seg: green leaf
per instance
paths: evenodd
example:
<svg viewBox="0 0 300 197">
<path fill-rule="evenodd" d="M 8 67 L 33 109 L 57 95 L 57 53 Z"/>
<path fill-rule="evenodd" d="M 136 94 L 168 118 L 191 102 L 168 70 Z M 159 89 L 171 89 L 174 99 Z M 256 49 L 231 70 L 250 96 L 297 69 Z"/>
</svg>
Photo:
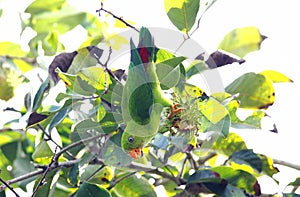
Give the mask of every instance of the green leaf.
<svg viewBox="0 0 300 197">
<path fill-rule="evenodd" d="M 9 161 L 11 164 L 16 159 L 17 153 L 18 142 L 16 141 L 12 141 L 14 142 L 7 143 L 1 146 L 0 147 L 0 148 L 2 152 Z"/>
<path fill-rule="evenodd" d="M 174 54 L 164 49 L 158 49 L 156 53 L 156 57 L 155 62 L 157 64 L 161 62 L 165 61 L 169 59 L 171 59 L 175 57 Z"/>
<path fill-rule="evenodd" d="M 110 133 L 116 130 L 118 126 L 118 125 L 115 119 L 115 114 L 113 113 L 106 112 L 105 116 L 104 116 L 100 122 L 99 122 L 102 129 L 103 129 L 104 133 Z"/>
<path fill-rule="evenodd" d="M 20 132 L 13 132 L 9 131 L 7 132 L 0 132 L 0 147 L 1 147 L 6 144 L 11 142 L 18 141 L 22 135 L 21 134 Z"/>
<path fill-rule="evenodd" d="M 246 197 L 249 196 L 245 194 L 244 191 L 229 184 L 228 184 L 223 192 L 215 196 L 218 197 Z"/>
<path fill-rule="evenodd" d="M 0 192 L 0 197 L 6 197 L 6 195 L 5 190 L 4 190 Z M 1 16 L 2 10 L 0 10 L 0 18 Z"/>
<path fill-rule="evenodd" d="M 80 47 L 95 46 L 99 44 L 104 38 L 105 37 L 101 34 L 93 36 L 87 38 L 86 41 L 83 42 Z"/>
<path fill-rule="evenodd" d="M 93 54 L 90 53 L 93 51 L 88 51 L 90 50 L 86 47 L 84 48 L 82 48 L 77 51 L 77 55 L 74 58 L 71 65 L 70 66 L 67 71 L 67 73 L 75 75 L 80 71 L 85 68 L 91 67 L 95 67 L 97 64 L 98 63 L 97 60 Z M 98 51 L 99 50 L 99 53 L 103 52 L 101 49 L 94 49 Z M 101 54 L 97 54 L 97 56 L 101 56 Z"/>
<path fill-rule="evenodd" d="M 188 178 L 187 183 L 203 183 L 208 182 L 221 183 L 222 179 L 220 177 L 218 173 L 212 170 L 204 169 L 195 172 Z"/>
<path fill-rule="evenodd" d="M 300 186 L 300 177 L 299 177 L 295 179 L 295 181 L 289 183 L 288 185 L 291 186 Z"/>
<path fill-rule="evenodd" d="M 75 95 L 63 93 L 64 92 L 59 92 L 61 93 L 57 93 L 59 94 L 57 95 L 55 100 L 57 101 L 55 102 L 59 102 L 58 103 L 65 99 L 68 99 L 76 97 L 75 96 Z"/>
<path fill-rule="evenodd" d="M 262 172 L 268 176 L 269 176 L 273 178 L 277 183 L 277 180 L 272 177 L 274 175 L 275 174 L 279 172 L 278 168 L 273 165 L 273 160 L 271 158 L 261 154 L 257 155 L 259 156 L 263 164 L 263 168 Z"/>
<path fill-rule="evenodd" d="M 231 161 L 232 161 L 238 164 L 242 165 L 244 164 L 250 166 L 254 169 L 259 172 L 262 172 L 263 168 L 263 163 L 259 156 L 250 149 L 246 149 L 236 152 L 234 152 L 230 157 Z"/>
<path fill-rule="evenodd" d="M 19 59 L 16 58 L 12 59 L 12 60 L 14 64 L 20 72 L 25 73 L 29 71 L 33 68 L 33 64 L 25 61 L 23 59 Z"/>
<path fill-rule="evenodd" d="M 81 176 L 81 181 L 86 181 L 90 183 L 106 185 L 113 179 L 114 173 L 111 167 L 107 166 L 99 165 L 88 165 L 85 169 L 84 167 L 84 171 Z"/>
<path fill-rule="evenodd" d="M 97 122 L 95 122 L 90 119 L 87 119 L 80 122 L 75 126 L 74 130 L 70 135 L 71 140 L 74 142 L 87 138 L 93 136 L 93 134 L 102 133 L 104 133 L 104 131 L 101 125 Z"/>
<path fill-rule="evenodd" d="M 42 12 L 31 16 L 31 26 L 38 34 L 40 33 L 49 32 L 49 28 L 50 29 L 59 33 L 60 34 L 64 33 L 72 29 L 83 21 L 86 15 L 84 12 L 79 11 L 71 6 L 67 4 L 60 9 L 58 9 L 51 11 Z"/>
<path fill-rule="evenodd" d="M 110 192 L 106 189 L 102 187 L 95 184 L 92 184 L 85 182 L 82 184 L 81 184 L 77 192 L 77 197 L 111 197 L 111 196 Z"/>
<path fill-rule="evenodd" d="M 41 85 L 38 90 L 34 97 L 32 111 L 34 112 L 38 111 L 37 110 L 41 105 L 42 101 L 44 97 L 44 93 L 45 93 L 49 84 L 49 78 L 47 78 Z"/>
<path fill-rule="evenodd" d="M 209 99 L 205 101 L 199 102 L 199 109 L 202 114 L 211 122 L 214 124 L 216 124 L 217 123 L 228 115 L 228 112 L 226 108 L 220 103 L 216 100 L 212 98 Z"/>
<path fill-rule="evenodd" d="M 46 164 L 50 162 L 53 155 L 53 151 L 50 148 L 47 142 L 45 141 L 41 141 L 35 148 L 35 150 L 33 154 L 32 153 L 32 158 L 35 162 L 39 163 Z"/>
<path fill-rule="evenodd" d="M 213 148 L 214 149 L 219 151 L 224 154 L 228 156 L 232 155 L 235 152 L 237 152 L 244 149 L 247 149 L 247 147 L 243 139 L 238 135 L 234 133 L 229 133 L 229 135 L 225 138 L 218 138 L 216 142 L 214 143 Z"/>
<path fill-rule="evenodd" d="M 92 67 L 90 67 L 82 69 L 81 71 L 77 73 L 77 76 L 81 78 L 82 80 L 86 82 L 96 90 L 100 93 L 100 92 L 104 91 L 106 87 L 107 87 L 112 83 L 109 76 L 107 72 L 105 72 L 103 68 L 94 66 Z"/>
<path fill-rule="evenodd" d="M 116 184 L 114 188 L 113 189 L 114 193 L 118 196 L 122 196 L 141 197 L 139 196 L 155 197 L 157 196 L 154 190 L 153 186 L 148 183 L 147 179 L 143 178 L 145 177 L 138 178 L 134 175 L 127 178 Z"/>
<path fill-rule="evenodd" d="M 0 70 L 0 99 L 7 101 L 13 97 L 14 95 L 14 90 L 21 84 L 25 82 L 25 78 L 21 75 L 15 71 L 9 68 L 5 68 Z"/>
<path fill-rule="evenodd" d="M 69 89 L 78 94 L 86 96 L 90 96 L 94 95 L 96 91 L 95 88 L 88 84 L 87 81 L 84 81 L 79 77 L 78 76 L 62 72 L 59 68 L 56 68 L 56 72 L 57 72 L 59 77 L 63 80 L 67 87 Z"/>
<path fill-rule="evenodd" d="M 47 11 L 52 11 L 61 8 L 61 7 L 65 2 L 67 0 L 59 0 L 47 1 L 41 0 L 37 0 L 33 2 L 26 8 L 25 12 L 35 15 L 35 14 L 39 14 L 39 13 Z"/>
<path fill-rule="evenodd" d="M 283 193 L 283 197 L 300 197 L 300 194 L 292 193 Z"/>
<path fill-rule="evenodd" d="M 18 177 L 28 173 L 32 172 L 36 170 L 31 160 L 27 157 L 22 157 L 18 155 L 16 159 L 14 160 L 13 165 L 13 173 L 14 177 Z M 31 177 L 22 181 L 18 182 L 18 184 L 20 187 L 25 189 L 27 184 L 36 179 L 37 176 L 32 176 L 34 177 Z M 18 148 L 18 154 L 21 154 L 20 152 L 23 152 L 19 149 L 21 148 Z M 25 154 L 24 151 L 22 154 Z"/>
<path fill-rule="evenodd" d="M 260 189 L 260 187 L 255 176 L 245 171 L 240 170 L 236 170 L 230 167 L 225 166 L 221 166 L 219 167 L 215 167 L 211 169 L 216 172 L 220 175 L 221 178 L 225 179 L 228 183 L 241 189 L 243 189 L 247 192 L 259 196 L 261 192 Z"/>
<path fill-rule="evenodd" d="M 37 191 L 36 196 L 51 196 L 51 192 L 54 188 L 53 187 L 53 180 L 55 176 L 59 171 L 58 170 L 55 170 L 48 172 L 45 177 L 43 184 L 40 186 L 39 187 Z M 42 174 L 38 179 L 36 179 L 34 188 L 35 188 L 39 185 L 36 184 L 40 183 L 40 181 L 43 176 Z"/>
<path fill-rule="evenodd" d="M 196 60 L 190 64 L 187 68 L 186 71 L 186 75 L 187 79 L 191 78 L 191 77 L 204 71 L 208 69 L 207 64 L 204 62 L 200 60 Z"/>
<path fill-rule="evenodd" d="M 58 52 L 56 51 L 60 51 L 64 50 L 64 45 L 59 42 L 58 33 L 54 31 L 52 31 L 48 33 L 48 34 L 45 38 L 42 43 L 42 48 L 44 49 L 45 55 L 50 56 L 54 55 Z"/>
<path fill-rule="evenodd" d="M 70 100 L 67 100 L 63 106 L 56 112 L 51 121 L 49 124 L 48 130 L 50 134 L 52 130 L 52 129 L 62 122 L 64 119 L 68 114 L 72 107 L 74 107 L 75 106 L 71 104 L 73 103 L 72 99 L 68 99 Z"/>
<path fill-rule="evenodd" d="M 275 94 L 272 82 L 271 80 L 263 75 L 251 72 L 245 74 L 241 76 L 235 80 L 225 88 L 225 91 L 232 94 L 236 94 L 238 93 L 240 94 L 236 97 L 240 102 L 240 107 L 245 108 L 250 108 L 265 109 L 267 108 L 274 103 L 275 98 Z"/>
<path fill-rule="evenodd" d="M 199 2 L 201 1 L 197 0 L 176 0 L 178 1 L 170 0 L 164 0 L 164 2 L 165 10 L 171 22 L 181 31 L 183 31 L 187 33 L 190 31 L 194 24 L 196 20 L 197 14 L 200 6 Z"/>
<path fill-rule="evenodd" d="M 260 129 L 261 127 L 261 121 L 266 115 L 264 111 L 260 110 L 254 110 L 252 114 L 245 119 L 244 120 L 240 120 L 236 113 L 239 106 L 239 102 L 237 100 L 233 100 L 226 105 L 226 106 L 230 114 L 232 125 L 232 127 L 239 128 L 251 128 L 251 129 L 255 128 Z"/>
<path fill-rule="evenodd" d="M 175 57 L 164 61 L 157 64 L 156 65 L 156 70 L 159 81 L 163 90 L 166 90 L 176 86 L 179 81 L 181 76 L 180 67 L 179 68 L 180 63 L 186 59 L 185 57 Z"/>
<path fill-rule="evenodd" d="M 277 71 L 271 70 L 266 70 L 259 73 L 260 74 L 261 74 L 265 76 L 270 79 L 273 83 L 286 82 L 293 82 L 293 80 L 292 80 L 285 75 Z"/>
<path fill-rule="evenodd" d="M 19 57 L 24 57 L 26 54 L 27 53 L 22 50 L 20 45 L 18 44 L 17 44 L 7 41 L 3 42 L 0 42 L 0 56 L 4 56 Z"/>
<path fill-rule="evenodd" d="M 79 183 L 79 164 L 77 163 L 73 165 L 70 170 L 68 176 L 68 181 L 71 183 L 69 184 L 76 185 Z"/>
<path fill-rule="evenodd" d="M 242 28 L 237 28 L 233 30 L 227 34 L 225 36 L 219 45 L 218 48 L 236 55 L 242 58 L 249 53 L 253 51 L 259 50 L 262 42 L 266 37 L 260 34 L 259 30 L 255 27 L 244 27 Z"/>
<path fill-rule="evenodd" d="M 103 147 L 99 150 L 100 152 L 101 158 L 104 163 L 110 166 L 120 167 L 121 166 L 125 166 L 129 164 L 133 160 L 126 152 L 125 153 L 121 147 L 121 134 L 119 131 L 119 133 L 110 138 L 110 140 L 105 143 L 104 147 Z"/>
</svg>

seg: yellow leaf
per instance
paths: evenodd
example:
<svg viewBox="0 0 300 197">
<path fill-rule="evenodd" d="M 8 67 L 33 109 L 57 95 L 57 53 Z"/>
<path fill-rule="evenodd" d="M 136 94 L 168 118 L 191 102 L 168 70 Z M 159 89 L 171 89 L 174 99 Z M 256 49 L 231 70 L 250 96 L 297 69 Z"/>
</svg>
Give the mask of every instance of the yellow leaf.
<svg viewBox="0 0 300 197">
<path fill-rule="evenodd" d="M 264 75 L 264 76 L 269 78 L 272 82 L 276 83 L 281 82 L 293 82 L 293 80 L 292 80 L 285 75 L 277 71 L 271 70 L 266 70 L 259 73 L 263 75 Z"/>
</svg>

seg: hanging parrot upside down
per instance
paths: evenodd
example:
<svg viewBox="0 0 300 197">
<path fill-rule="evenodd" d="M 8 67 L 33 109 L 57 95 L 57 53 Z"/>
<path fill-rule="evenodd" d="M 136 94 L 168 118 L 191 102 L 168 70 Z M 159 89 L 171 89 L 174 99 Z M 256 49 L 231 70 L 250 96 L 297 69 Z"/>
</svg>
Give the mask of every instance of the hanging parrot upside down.
<svg viewBox="0 0 300 197">
<path fill-rule="evenodd" d="M 147 28 L 142 27 L 139 36 L 139 43 L 137 49 L 132 40 L 130 41 L 131 51 L 131 61 L 129 66 L 127 80 L 124 86 L 121 105 L 123 118 L 126 125 L 126 127 L 122 136 L 121 141 L 122 149 L 129 154 L 132 158 L 136 159 L 142 156 L 142 148 L 146 146 L 157 133 L 160 125 L 161 113 L 164 107 L 171 107 L 169 118 L 175 113 L 176 113 L 182 109 L 174 109 L 178 105 L 173 105 L 173 103 L 170 99 L 166 98 L 162 90 L 156 72 L 155 61 L 156 49 L 154 45 L 154 41 L 152 36 Z"/>
</svg>

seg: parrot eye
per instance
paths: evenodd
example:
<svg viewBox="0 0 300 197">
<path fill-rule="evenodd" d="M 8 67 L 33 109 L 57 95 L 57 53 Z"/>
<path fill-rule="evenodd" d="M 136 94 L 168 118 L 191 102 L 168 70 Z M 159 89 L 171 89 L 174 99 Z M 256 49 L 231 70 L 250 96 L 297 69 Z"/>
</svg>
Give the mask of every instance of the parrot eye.
<svg viewBox="0 0 300 197">
<path fill-rule="evenodd" d="M 132 143 L 134 140 L 134 139 L 131 135 L 128 139 L 128 142 Z"/>
</svg>

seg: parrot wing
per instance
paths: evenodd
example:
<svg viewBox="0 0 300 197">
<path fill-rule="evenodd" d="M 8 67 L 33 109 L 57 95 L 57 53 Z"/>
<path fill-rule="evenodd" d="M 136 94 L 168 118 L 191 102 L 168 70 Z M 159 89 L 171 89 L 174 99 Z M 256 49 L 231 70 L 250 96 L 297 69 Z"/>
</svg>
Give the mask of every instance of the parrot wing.
<svg viewBox="0 0 300 197">
<path fill-rule="evenodd" d="M 124 87 L 122 99 L 122 111 L 123 117 L 125 122 L 130 122 L 128 121 L 133 120 L 139 124 L 146 124 L 149 122 L 151 111 L 151 106 L 153 105 L 154 101 L 151 85 L 149 82 L 147 74 L 142 61 L 140 57 L 138 49 L 135 46 L 132 40 L 130 41 L 131 49 L 131 62 L 129 66 L 128 74 L 126 83 Z"/>
</svg>

